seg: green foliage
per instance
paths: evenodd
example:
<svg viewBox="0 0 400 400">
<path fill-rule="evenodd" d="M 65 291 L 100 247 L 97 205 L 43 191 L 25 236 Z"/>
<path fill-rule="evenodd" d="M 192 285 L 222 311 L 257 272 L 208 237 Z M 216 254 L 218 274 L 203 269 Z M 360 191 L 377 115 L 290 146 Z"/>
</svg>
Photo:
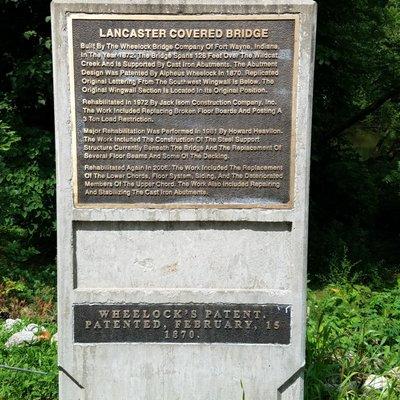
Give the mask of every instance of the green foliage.
<svg viewBox="0 0 400 400">
<path fill-rule="evenodd" d="M 5 278 L 0 285 L 0 318 L 21 318 L 37 319 L 41 321 L 55 322 L 56 318 L 56 307 L 55 305 L 56 291 L 54 286 L 49 286 L 43 283 L 40 277 L 36 280 L 31 280 L 28 282 L 24 280 L 13 280 Z"/>
<path fill-rule="evenodd" d="M 55 343 L 49 343 L 50 335 L 43 335 L 40 342 L 7 348 L 4 345 L 11 335 L 30 323 L 35 323 L 45 328 L 52 336 L 57 330 L 55 319 L 56 314 L 55 295 L 55 290 L 53 286 L 44 285 L 40 278 L 35 281 L 30 281 L 5 279 L 0 285 L 0 400 L 17 400 L 21 399 L 32 400 L 57 400 L 58 387 L 57 382 L 57 348 Z M 4 329 L 3 319 L 10 318 L 21 318 L 22 322 L 13 327 L 12 331 L 8 332 Z M 1 366 L 5 366 L 45 372 L 47 374 L 39 374 L 12 370 Z"/>
<path fill-rule="evenodd" d="M 400 398 L 400 382 L 392 370 L 400 365 L 400 284 L 392 289 L 388 289 L 378 292 L 365 286 L 349 284 L 344 282 L 340 285 L 328 285 L 323 291 L 309 292 L 308 310 L 306 388 L 306 396 L 307 400 L 328 399 L 346 400 L 351 399 L 380 399 L 395 400 Z M 373 390 L 370 394 L 362 390 L 362 385 L 369 374 L 374 374 L 387 377 L 390 383 L 387 390 L 381 393 Z"/>
<path fill-rule="evenodd" d="M 19 346 L 15 346 L 8 349 L 4 347 L 4 344 L 10 336 L 21 328 L 21 325 L 15 326 L 11 332 L 6 332 L 0 324 L 0 365 L 44 372 L 47 374 L 40 374 L 29 372 L 16 371 L 0 367 L 0 400 L 15 400 L 19 399 L 34 400 L 56 400 L 58 397 L 57 345 L 47 340 L 41 341 L 37 343 Z M 52 333 L 56 333 L 56 326 L 53 324 L 48 324 L 44 327 Z M 29 321 L 24 321 L 25 326 Z"/>
<path fill-rule="evenodd" d="M 330 259 L 328 274 L 320 276 L 320 280 L 326 284 L 336 284 L 341 285 L 349 283 L 355 283 L 360 280 L 360 275 L 358 271 L 354 271 L 358 263 L 351 263 L 347 256 L 348 252 L 347 248 L 344 248 L 343 254 L 343 258 L 339 259 L 337 254 L 335 254 L 331 261 Z"/>
<path fill-rule="evenodd" d="M 0 276 L 8 276 L 12 278 L 31 275 L 42 268 L 41 265 L 52 263 L 54 259 L 55 214 L 54 195 L 54 152 L 51 86 L 51 55 L 49 49 L 49 20 L 45 20 L 48 11 L 49 4 L 45 2 L 34 2 L 23 0 L 11 1 L 3 0 L 0 9 L 0 85 L 0 184 L 2 189 L 0 193 Z"/>
<path fill-rule="evenodd" d="M 333 258 L 344 259 L 344 249 L 349 249 L 346 256 L 365 281 L 372 276 L 371 266 L 379 264 L 381 277 L 390 281 L 399 270 L 400 240 L 398 227 L 400 223 L 399 200 L 400 177 L 399 170 L 400 116 L 400 0 L 358 0 L 350 2 L 346 0 L 322 0 L 318 2 L 319 11 L 318 20 L 314 102 L 313 141 L 311 176 L 309 268 L 312 277 L 327 275 L 327 267 Z"/>
</svg>

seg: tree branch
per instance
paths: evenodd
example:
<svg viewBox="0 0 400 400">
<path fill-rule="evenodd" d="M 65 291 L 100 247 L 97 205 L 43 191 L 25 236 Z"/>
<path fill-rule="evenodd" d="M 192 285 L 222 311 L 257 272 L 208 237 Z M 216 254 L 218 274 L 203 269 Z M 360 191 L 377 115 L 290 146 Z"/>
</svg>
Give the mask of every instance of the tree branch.
<svg viewBox="0 0 400 400">
<path fill-rule="evenodd" d="M 378 109 L 387 101 L 394 98 L 398 97 L 400 93 L 400 87 L 397 87 L 387 93 L 386 93 L 381 96 L 368 106 L 357 113 L 327 133 L 324 137 L 330 140 L 341 135 L 348 129 L 358 122 L 362 121 L 364 119 L 369 115 Z"/>
</svg>

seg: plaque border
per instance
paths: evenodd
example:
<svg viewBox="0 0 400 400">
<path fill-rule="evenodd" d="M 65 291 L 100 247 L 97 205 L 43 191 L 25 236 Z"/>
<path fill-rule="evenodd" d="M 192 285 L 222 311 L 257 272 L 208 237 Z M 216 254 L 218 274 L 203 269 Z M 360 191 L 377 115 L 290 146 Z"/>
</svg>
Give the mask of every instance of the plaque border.
<svg viewBox="0 0 400 400">
<path fill-rule="evenodd" d="M 86 13 L 76 12 L 67 15 L 68 59 L 71 128 L 72 144 L 71 149 L 73 204 L 74 208 L 87 209 L 206 209 L 294 209 L 295 164 L 296 160 L 295 151 L 296 143 L 297 95 L 298 90 L 299 40 L 299 33 L 300 13 L 266 14 L 189 14 L 185 15 L 171 14 L 146 14 Z M 267 203 L 191 203 L 91 203 L 79 203 L 78 199 L 77 144 L 76 114 L 74 57 L 72 23 L 73 19 L 88 20 L 170 20 L 221 20 L 225 21 L 238 20 L 291 20 L 295 21 L 293 43 L 292 92 L 291 137 L 289 189 L 289 200 L 286 204 L 273 202 Z"/>
</svg>

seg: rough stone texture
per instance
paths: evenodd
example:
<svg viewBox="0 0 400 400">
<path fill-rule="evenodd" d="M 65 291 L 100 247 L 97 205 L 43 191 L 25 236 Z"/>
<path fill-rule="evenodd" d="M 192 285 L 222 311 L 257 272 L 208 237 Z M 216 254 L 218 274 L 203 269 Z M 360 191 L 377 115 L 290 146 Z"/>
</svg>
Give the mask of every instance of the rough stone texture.
<svg viewBox="0 0 400 400">
<path fill-rule="evenodd" d="M 37 324 L 31 323 L 18 332 L 14 333 L 7 341 L 4 346 L 7 348 L 24 344 L 28 344 L 37 342 L 40 338 L 41 333 L 45 332 L 45 329 Z M 18 320 L 17 321 L 18 324 Z"/>
<path fill-rule="evenodd" d="M 305 355 L 305 327 L 306 267 L 312 84 L 316 15 L 316 4 L 310 0 L 278 1 L 254 1 L 244 6 L 242 1 L 118 1 L 87 0 L 83 2 L 71 1 L 53 1 L 52 6 L 57 168 L 59 332 L 60 395 L 61 400 L 110 400 L 184 400 L 229 400 L 242 398 L 241 382 L 247 399 L 267 399 L 300 400 L 303 395 L 303 370 Z M 195 14 L 200 13 L 247 14 L 296 13 L 300 15 L 300 39 L 296 116 L 296 140 L 294 208 L 285 210 L 232 209 L 75 209 L 73 205 L 72 184 L 71 135 L 68 47 L 66 16 L 72 12 L 99 13 Z M 223 344 L 118 343 L 96 344 L 73 344 L 73 304 L 108 303 L 229 303 L 292 304 L 291 344 L 287 345 Z M 197 257 L 190 253 L 192 248 Z"/>
<path fill-rule="evenodd" d="M 94 288 L 118 288 L 125 289 L 143 287 L 172 289 L 177 288 L 217 289 L 221 287 L 221 276 L 225 278 L 224 289 L 260 289 L 287 290 L 291 277 L 295 271 L 291 262 L 293 250 L 289 240 L 291 233 L 289 224 L 275 224 L 247 222 L 225 223 L 217 222 L 201 223 L 187 222 L 161 223 L 135 223 L 125 222 L 113 223 L 107 222 L 92 224 L 84 222 L 76 225 L 76 285 L 77 289 Z M 163 250 L 154 258 L 156 243 Z M 221 245 L 221 243 L 235 243 L 234 247 Z M 280 269 L 275 269 L 274 265 L 280 265 Z"/>
<path fill-rule="evenodd" d="M 21 331 L 14 334 L 9 338 L 5 344 L 5 347 L 8 348 L 19 345 L 33 343 L 37 341 L 38 339 L 34 332 L 26 330 Z"/>
<path fill-rule="evenodd" d="M 7 331 L 11 331 L 14 327 L 16 325 L 21 323 L 22 322 L 21 319 L 17 318 L 18 319 L 13 319 L 9 318 L 11 319 L 6 319 L 6 320 L 4 324 L 4 329 Z"/>
<path fill-rule="evenodd" d="M 386 390 L 389 386 L 389 379 L 383 376 L 371 374 L 366 379 L 362 387 L 364 391 L 369 391 L 373 390 L 382 391 Z"/>
</svg>

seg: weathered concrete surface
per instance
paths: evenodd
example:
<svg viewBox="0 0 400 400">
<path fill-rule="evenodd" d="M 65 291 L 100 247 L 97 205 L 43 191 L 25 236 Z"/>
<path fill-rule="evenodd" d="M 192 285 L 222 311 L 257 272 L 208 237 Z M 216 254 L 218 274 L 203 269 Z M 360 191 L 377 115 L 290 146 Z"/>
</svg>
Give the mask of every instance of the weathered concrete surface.
<svg viewBox="0 0 400 400">
<path fill-rule="evenodd" d="M 53 1 L 52 8 L 57 166 L 59 339 L 60 399 L 65 400 L 159 400 L 229 400 L 242 398 L 241 381 L 248 399 L 271 399 L 300 400 L 303 395 L 302 369 L 305 357 L 305 317 L 307 230 L 312 89 L 316 12 L 315 2 L 309 1 L 252 1 L 250 5 L 243 5 L 241 1 L 98 1 L 88 0 L 83 3 L 79 1 Z M 72 196 L 71 120 L 67 25 L 67 15 L 74 12 L 95 13 L 205 14 L 216 13 L 242 14 L 299 13 L 300 26 L 296 113 L 296 141 L 294 207 L 287 210 L 221 209 L 74 209 Z M 160 302 L 180 303 L 191 302 L 284 303 L 292 305 L 291 345 L 207 344 L 138 344 L 132 343 L 84 345 L 74 344 L 72 305 L 76 303 L 119 303 Z"/>
<path fill-rule="evenodd" d="M 164 223 L 99 223 L 93 224 L 86 222 L 77 226 L 76 233 L 76 262 L 77 288 L 118 288 L 213 289 L 221 288 L 221 276 L 225 278 L 224 289 L 288 290 L 293 274 L 292 253 L 290 225 L 246 222 L 228 223 L 196 223 L 192 222 Z M 234 247 L 221 245 L 224 243 L 235 243 Z M 158 247 L 163 250 L 156 257 Z"/>
</svg>

